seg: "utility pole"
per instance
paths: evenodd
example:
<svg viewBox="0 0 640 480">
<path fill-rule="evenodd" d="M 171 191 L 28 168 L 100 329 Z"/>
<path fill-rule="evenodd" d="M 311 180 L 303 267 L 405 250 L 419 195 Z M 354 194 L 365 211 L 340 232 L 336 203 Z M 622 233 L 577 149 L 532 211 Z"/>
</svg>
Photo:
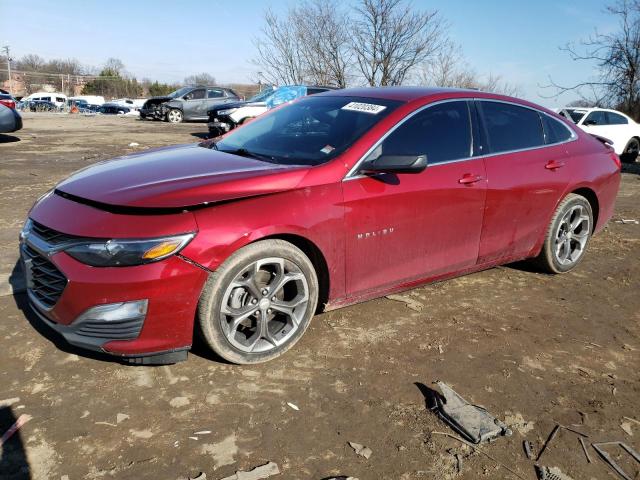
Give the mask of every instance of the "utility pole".
<svg viewBox="0 0 640 480">
<path fill-rule="evenodd" d="M 2 48 L 6 55 L 7 59 L 7 66 L 9 81 L 9 93 L 12 94 L 12 84 L 11 71 L 11 67 L 10 63 L 11 63 L 10 51 L 10 47 L 8 45 L 3 47 Z"/>
</svg>

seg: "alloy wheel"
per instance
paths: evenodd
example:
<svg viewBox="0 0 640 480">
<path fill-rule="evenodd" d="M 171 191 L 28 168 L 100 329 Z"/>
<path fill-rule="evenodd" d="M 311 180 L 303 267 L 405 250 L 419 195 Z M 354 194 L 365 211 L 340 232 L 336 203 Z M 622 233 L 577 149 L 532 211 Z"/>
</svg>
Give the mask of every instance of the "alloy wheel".
<svg viewBox="0 0 640 480">
<path fill-rule="evenodd" d="M 591 231 L 590 217 L 587 211 L 583 205 L 574 205 L 564 214 L 558 226 L 555 237 L 555 255 L 558 262 L 562 265 L 570 265 L 578 261 L 583 254 Z"/>
<path fill-rule="evenodd" d="M 303 320 L 309 299 L 309 288 L 307 280 L 299 266 L 287 259 L 272 257 L 256 261 L 243 268 L 229 285 L 224 294 L 220 314 L 220 319 L 225 337 L 235 348 L 248 353 L 260 353 L 269 351 L 286 343 L 295 333 Z"/>
<path fill-rule="evenodd" d="M 182 114 L 179 110 L 173 109 L 167 113 L 167 118 L 170 123 L 178 123 L 182 121 Z"/>
</svg>

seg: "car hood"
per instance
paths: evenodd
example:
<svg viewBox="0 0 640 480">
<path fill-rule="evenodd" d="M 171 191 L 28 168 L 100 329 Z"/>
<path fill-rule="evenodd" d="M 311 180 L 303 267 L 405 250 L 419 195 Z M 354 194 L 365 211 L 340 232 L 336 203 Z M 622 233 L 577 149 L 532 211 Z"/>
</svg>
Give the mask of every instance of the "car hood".
<svg viewBox="0 0 640 480">
<path fill-rule="evenodd" d="M 147 100 L 144 105 L 149 105 L 158 104 L 174 100 L 172 97 L 164 96 L 155 96 L 157 97 L 152 97 Z"/>
<path fill-rule="evenodd" d="M 266 102 L 252 102 L 243 101 L 239 102 L 231 102 L 218 105 L 208 110 L 208 114 L 216 113 L 221 110 L 225 110 L 235 108 L 239 108 L 249 106 L 266 106 Z"/>
<path fill-rule="evenodd" d="M 194 144 L 189 144 L 137 153 L 99 163 L 78 172 L 56 186 L 57 192 L 72 199 L 107 209 L 111 206 L 141 208 L 167 209 L 192 207 L 294 189 L 306 174 L 308 167 L 279 165 L 217 151 Z"/>
</svg>

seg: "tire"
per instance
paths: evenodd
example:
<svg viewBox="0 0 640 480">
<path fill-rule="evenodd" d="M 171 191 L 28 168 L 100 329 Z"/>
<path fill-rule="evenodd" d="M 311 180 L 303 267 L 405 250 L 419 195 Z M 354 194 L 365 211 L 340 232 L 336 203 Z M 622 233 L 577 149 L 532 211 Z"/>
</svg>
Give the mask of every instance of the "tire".
<svg viewBox="0 0 640 480">
<path fill-rule="evenodd" d="M 167 112 L 166 117 L 166 121 L 170 123 L 181 123 L 183 120 L 183 112 L 178 109 L 171 109 Z"/>
<path fill-rule="evenodd" d="M 576 267 L 584 257 L 594 228 L 592 208 L 587 199 L 577 194 L 569 194 L 562 201 L 554 214 L 546 233 L 544 243 L 541 251 L 534 261 L 542 270 L 555 274 L 565 273 Z"/>
<path fill-rule="evenodd" d="M 198 305 L 197 326 L 208 346 L 223 359 L 236 364 L 252 364 L 265 362 L 277 358 L 293 346 L 304 334 L 315 312 L 318 299 L 318 282 L 316 273 L 310 260 L 300 249 L 283 240 L 262 240 L 242 248 L 229 257 L 207 280 Z"/>
<path fill-rule="evenodd" d="M 624 151 L 620 156 L 621 161 L 625 163 L 634 163 L 636 160 L 640 151 L 640 141 L 636 138 L 632 138 L 625 147 Z"/>
</svg>

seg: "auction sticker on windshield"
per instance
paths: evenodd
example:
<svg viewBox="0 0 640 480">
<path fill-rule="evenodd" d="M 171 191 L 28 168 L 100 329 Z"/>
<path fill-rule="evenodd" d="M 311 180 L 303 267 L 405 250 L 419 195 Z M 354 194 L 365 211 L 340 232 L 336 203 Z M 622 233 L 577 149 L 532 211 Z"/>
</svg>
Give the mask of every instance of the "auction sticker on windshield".
<svg viewBox="0 0 640 480">
<path fill-rule="evenodd" d="M 350 102 L 341 108 L 342 110 L 346 110 L 364 112 L 372 114 L 377 114 L 386 109 L 386 106 L 379 105 L 366 103 L 356 102 Z"/>
</svg>

